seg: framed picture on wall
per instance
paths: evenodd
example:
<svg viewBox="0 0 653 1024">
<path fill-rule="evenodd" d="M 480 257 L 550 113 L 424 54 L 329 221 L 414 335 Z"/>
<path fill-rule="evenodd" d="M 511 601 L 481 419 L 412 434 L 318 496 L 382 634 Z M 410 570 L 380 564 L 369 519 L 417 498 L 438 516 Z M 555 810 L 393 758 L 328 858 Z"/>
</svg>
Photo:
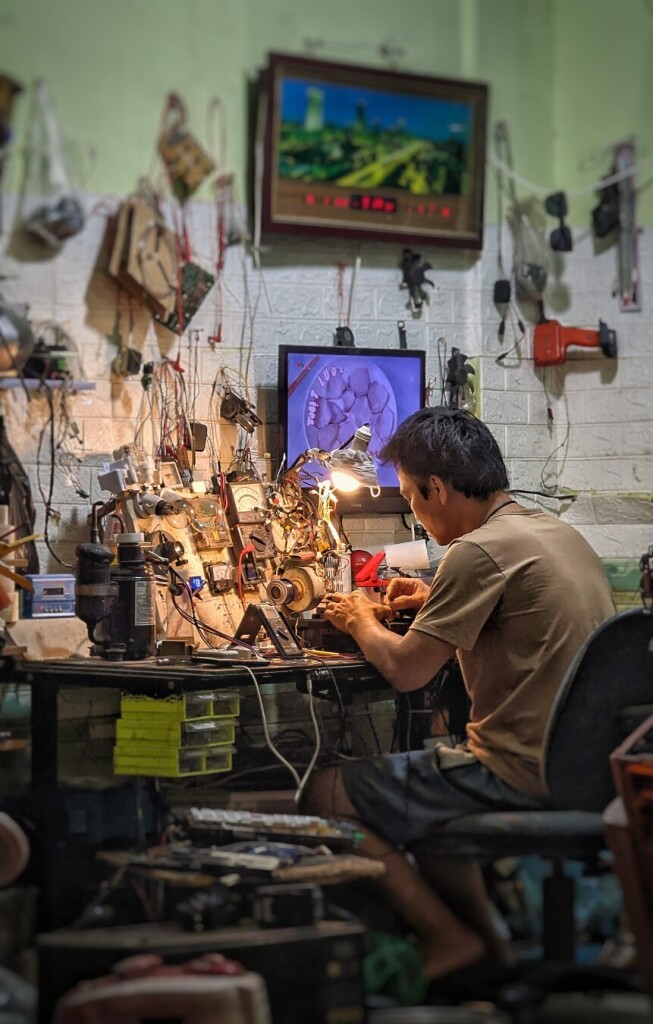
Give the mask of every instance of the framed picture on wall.
<svg viewBox="0 0 653 1024">
<path fill-rule="evenodd" d="M 487 85 L 480 83 L 421 76 L 271 53 L 263 81 L 261 113 L 265 126 L 263 179 L 260 198 L 262 230 L 418 243 L 478 249 L 482 247 Z"/>
</svg>

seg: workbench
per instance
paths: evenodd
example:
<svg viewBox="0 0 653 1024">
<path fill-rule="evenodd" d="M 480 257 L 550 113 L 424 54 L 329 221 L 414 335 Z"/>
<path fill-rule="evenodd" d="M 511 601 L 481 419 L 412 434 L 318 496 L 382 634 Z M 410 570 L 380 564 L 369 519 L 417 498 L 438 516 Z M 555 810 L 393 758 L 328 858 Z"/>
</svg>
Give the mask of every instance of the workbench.
<svg viewBox="0 0 653 1024">
<path fill-rule="evenodd" d="M 252 671 L 258 684 L 292 683 L 305 693 L 309 678 L 314 695 L 340 701 L 342 695 L 390 688 L 375 669 L 365 661 L 339 657 L 319 660 L 308 658 L 267 662 L 247 661 L 247 669 L 241 664 L 219 665 L 167 659 L 150 659 L 134 662 L 116 662 L 87 658 L 41 661 L 14 660 L 4 671 L 4 681 L 30 685 L 31 691 L 31 803 L 41 854 L 36 870 L 36 881 L 40 890 L 39 925 L 43 931 L 63 924 L 60 894 L 66 867 L 64 846 L 66 835 L 58 773 L 57 697 L 62 688 L 117 688 L 123 693 L 163 697 L 206 689 L 253 688 Z"/>
</svg>

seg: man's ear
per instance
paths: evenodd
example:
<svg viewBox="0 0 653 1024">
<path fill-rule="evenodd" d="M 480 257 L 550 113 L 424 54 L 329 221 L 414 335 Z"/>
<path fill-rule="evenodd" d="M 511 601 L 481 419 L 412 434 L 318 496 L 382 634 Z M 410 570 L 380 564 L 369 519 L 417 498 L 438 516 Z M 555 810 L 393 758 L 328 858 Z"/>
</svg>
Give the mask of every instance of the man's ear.
<svg viewBox="0 0 653 1024">
<path fill-rule="evenodd" d="M 431 475 L 429 478 L 429 492 L 436 495 L 441 504 L 446 504 L 449 499 L 449 489 L 446 483 L 439 477 L 435 475 Z"/>
</svg>

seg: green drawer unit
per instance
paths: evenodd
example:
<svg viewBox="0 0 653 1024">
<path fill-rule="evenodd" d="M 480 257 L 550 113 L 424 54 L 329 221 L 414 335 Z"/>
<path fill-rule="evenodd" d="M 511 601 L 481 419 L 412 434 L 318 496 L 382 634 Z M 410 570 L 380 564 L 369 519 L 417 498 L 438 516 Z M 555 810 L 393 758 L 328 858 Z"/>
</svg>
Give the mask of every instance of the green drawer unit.
<svg viewBox="0 0 653 1024">
<path fill-rule="evenodd" d="M 170 749 L 204 747 L 228 744 L 233 744 L 235 737 L 235 718 L 207 718 L 188 721 L 170 721 L 164 716 L 155 715 L 145 716 L 129 715 L 116 721 L 116 740 L 119 745 L 126 743 L 133 745 L 140 742 L 148 744 L 155 743 Z"/>
<path fill-rule="evenodd" d="M 239 691 L 233 690 L 224 691 L 210 690 L 182 694 L 164 698 L 156 698 L 147 696 L 123 694 L 121 698 L 121 718 L 126 719 L 132 716 L 143 717 L 159 717 L 163 720 L 188 722 L 196 719 L 237 717 L 240 709 Z"/>
<path fill-rule="evenodd" d="M 118 746 L 114 748 L 114 774 L 119 775 L 131 775 L 168 778 L 177 778 L 227 772 L 231 770 L 234 749 L 227 745 L 223 747 L 212 747 L 152 752 L 146 755 L 140 752 L 129 753 L 124 751 Z"/>
</svg>

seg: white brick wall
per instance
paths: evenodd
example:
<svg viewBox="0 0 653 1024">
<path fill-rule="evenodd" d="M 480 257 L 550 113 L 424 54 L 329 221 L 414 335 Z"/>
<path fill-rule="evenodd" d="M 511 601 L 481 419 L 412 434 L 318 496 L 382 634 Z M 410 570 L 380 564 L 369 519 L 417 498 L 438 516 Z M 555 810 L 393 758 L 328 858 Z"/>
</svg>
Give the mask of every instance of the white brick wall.
<svg viewBox="0 0 653 1024">
<path fill-rule="evenodd" d="M 568 324 L 596 328 L 599 316 L 618 331 L 620 358 L 612 363 L 593 350 L 571 350 L 566 365 L 546 370 L 547 402 L 542 385 L 543 372 L 532 365 L 530 332 L 520 352 L 498 365 L 495 357 L 513 343 L 509 330 L 500 346 L 491 289 L 496 272 L 496 229 L 489 227 L 483 256 L 422 250 L 436 285 L 419 319 L 412 319 L 399 286 L 401 246 L 282 239 L 263 252 L 265 287 L 261 286 L 250 259 L 240 248 L 228 250 L 225 274 L 225 305 L 222 344 L 212 350 L 206 339 L 214 328 L 214 298 L 210 295 L 191 325 L 203 341 L 198 412 L 210 414 L 211 384 L 221 365 L 236 370 L 245 365 L 239 347 L 242 334 L 248 342 L 251 328 L 243 303 L 245 277 L 256 315 L 251 332 L 254 346 L 250 385 L 275 387 L 279 343 L 330 343 L 337 320 L 337 261 L 345 259 L 351 268 L 358 254 L 362 258 L 351 322 L 359 346 L 393 347 L 397 342 L 396 320 L 405 319 L 409 346 L 427 349 L 427 377 L 438 377 L 437 339 L 442 336 L 469 355 L 480 357 L 481 412 L 505 454 L 513 487 L 541 490 L 540 476 L 552 451 L 563 442 L 569 422 L 568 442 L 547 465 L 547 483 L 581 492 L 576 502 L 543 500 L 541 505 L 575 522 L 602 556 L 639 556 L 653 540 L 653 274 L 653 227 L 641 234 L 643 312 L 620 315 L 612 291 L 617 263 L 614 249 L 594 258 L 588 237 L 565 259 L 561 281 L 551 287 L 546 312 Z M 56 321 L 71 335 L 81 352 L 84 375 L 96 383 L 96 392 L 76 395 L 70 402 L 82 434 L 80 477 L 96 499 L 95 473 L 116 446 L 131 439 L 141 395 L 139 380 L 111 381 L 110 365 L 117 349 L 106 340 L 115 326 L 117 290 L 103 270 L 104 213 L 95 212 L 81 235 L 68 241 L 59 254 L 36 261 L 15 255 L 11 234 L 0 240 L 0 286 L 6 299 L 29 303 L 31 319 Z M 46 400 L 35 398 L 28 411 L 19 390 L 0 394 L 11 440 L 32 478 L 37 505 L 41 505 L 35 481 L 36 445 L 48 411 Z M 59 531 L 61 554 L 70 558 L 89 506 L 59 476 L 54 498 L 62 515 Z M 389 541 L 409 539 L 397 516 L 347 520 L 346 525 L 353 545 L 373 549 Z M 171 333 L 153 327 L 147 316 L 135 308 L 134 345 L 143 349 L 144 359 L 177 354 L 178 342 Z M 198 260 L 210 266 L 214 233 L 212 207 L 196 203 L 192 211 L 192 240 Z M 275 424 L 257 438 L 259 453 L 275 449 Z M 12 224 L 12 200 L 5 197 L 5 224 Z M 121 330 L 126 337 L 127 303 L 123 297 Z M 554 409 L 554 423 L 547 423 L 546 404 Z M 223 445 L 234 436 L 222 425 Z M 44 555 L 41 568 L 56 568 Z"/>
</svg>

